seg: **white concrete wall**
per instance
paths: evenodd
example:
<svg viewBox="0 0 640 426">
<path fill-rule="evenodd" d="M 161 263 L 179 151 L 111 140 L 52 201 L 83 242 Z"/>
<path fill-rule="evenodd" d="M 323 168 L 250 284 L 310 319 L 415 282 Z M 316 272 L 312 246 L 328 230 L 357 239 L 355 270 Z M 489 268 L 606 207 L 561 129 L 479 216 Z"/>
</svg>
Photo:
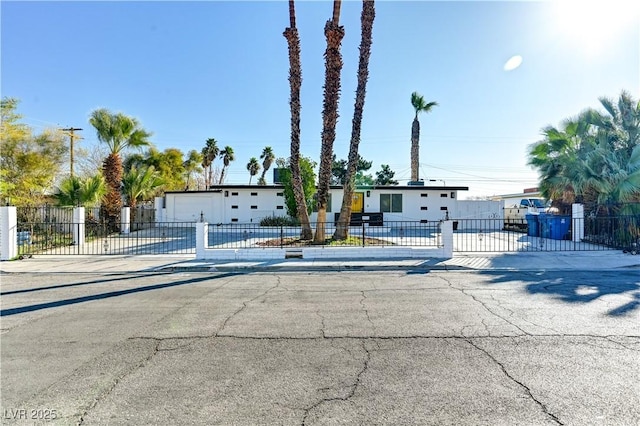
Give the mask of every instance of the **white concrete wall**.
<svg viewBox="0 0 640 426">
<path fill-rule="evenodd" d="M 209 223 L 196 223 L 196 259 L 203 260 L 253 260 L 257 261 L 286 259 L 287 252 L 294 251 L 302 254 L 302 258 L 307 260 L 322 259 L 346 259 L 369 258 L 387 259 L 396 258 L 453 258 L 453 238 L 452 221 L 444 221 L 441 228 L 441 245 L 437 247 L 424 247 L 420 246 L 414 247 L 405 246 L 395 247 L 391 245 L 383 247 L 329 247 L 275 248 L 220 249 L 209 248 L 208 243 Z"/>
<path fill-rule="evenodd" d="M 452 219 L 502 219 L 503 217 L 502 201 L 472 200 L 462 200 L 457 202 L 453 213 L 450 215 Z"/>
<path fill-rule="evenodd" d="M 17 232 L 17 212 L 15 206 L 2 206 L 0 209 L 0 260 L 9 260 L 14 258 L 18 255 Z"/>
</svg>

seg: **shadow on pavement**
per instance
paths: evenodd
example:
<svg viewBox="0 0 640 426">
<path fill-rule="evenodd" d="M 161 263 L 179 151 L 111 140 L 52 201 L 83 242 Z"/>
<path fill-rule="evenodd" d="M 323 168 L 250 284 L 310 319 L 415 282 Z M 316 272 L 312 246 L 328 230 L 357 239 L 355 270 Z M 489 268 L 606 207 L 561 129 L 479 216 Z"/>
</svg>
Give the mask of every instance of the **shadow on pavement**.
<svg viewBox="0 0 640 426">
<path fill-rule="evenodd" d="M 166 272 L 157 272 L 155 273 L 147 273 L 136 275 L 132 275 L 131 273 L 121 274 L 118 277 L 108 278 L 90 281 L 84 281 L 76 283 L 63 284 L 48 286 L 15 290 L 0 292 L 0 296 L 6 296 L 16 294 L 28 293 L 40 291 L 53 290 L 65 288 L 90 285 L 118 281 L 123 281 L 143 277 L 147 277 L 151 275 L 157 275 L 166 274 Z"/>
<path fill-rule="evenodd" d="M 129 289 L 89 295 L 80 297 L 49 302 L 19 307 L 0 310 L 0 317 L 14 315 L 27 312 L 31 312 L 46 309 L 104 299 L 137 293 L 179 286 L 234 276 L 239 275 L 236 273 L 224 273 L 214 276 L 208 275 L 201 277 L 188 279 L 166 283 L 133 288 Z"/>
<path fill-rule="evenodd" d="M 620 316 L 628 314 L 640 308 L 640 276 L 637 271 L 617 271 L 613 272 L 571 271 L 521 272 L 491 270 L 479 271 L 481 275 L 490 277 L 489 284 L 500 284 L 516 282 L 526 282 L 525 290 L 530 294 L 546 294 L 569 304 L 584 304 L 592 302 L 609 295 L 620 295 L 632 298 L 629 302 L 607 312 L 606 314 L 612 316 Z"/>
</svg>

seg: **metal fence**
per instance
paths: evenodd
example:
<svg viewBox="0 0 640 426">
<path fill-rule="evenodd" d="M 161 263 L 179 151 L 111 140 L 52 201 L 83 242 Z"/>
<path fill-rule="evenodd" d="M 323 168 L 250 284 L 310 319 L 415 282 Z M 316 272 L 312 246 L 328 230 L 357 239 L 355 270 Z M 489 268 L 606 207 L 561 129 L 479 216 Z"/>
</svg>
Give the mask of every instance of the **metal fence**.
<svg viewBox="0 0 640 426">
<path fill-rule="evenodd" d="M 454 252 L 512 252 L 535 251 L 593 251 L 616 250 L 636 250 L 640 241 L 640 216 L 588 217 L 581 219 L 573 219 L 569 216 L 548 216 L 540 218 L 540 222 L 529 223 L 520 229 L 507 226 L 503 219 L 470 219 L 454 220 Z"/>
<path fill-rule="evenodd" d="M 195 230 L 194 223 L 190 222 L 179 223 L 175 222 L 153 224 L 152 228 L 147 221 L 131 227 L 138 230 L 127 233 L 111 233 L 107 223 L 92 221 L 82 225 L 77 223 L 67 222 L 63 223 L 23 222 L 18 222 L 18 252 L 19 256 L 46 255 L 131 255 L 154 254 L 195 254 Z M 84 229 L 84 243 L 78 245 L 77 236 Z"/>
<path fill-rule="evenodd" d="M 438 247 L 442 245 L 441 238 L 440 222 L 435 221 L 427 222 L 386 222 L 381 226 L 370 226 L 364 223 L 359 226 L 350 226 L 349 231 L 349 239 L 342 241 L 333 241 L 332 237 L 335 230 L 334 223 L 325 223 L 326 240 L 329 246 L 341 246 L 362 247 L 377 246 L 384 247 L 391 246 Z M 208 224 L 208 248 L 219 249 L 269 248 L 283 248 L 309 246 L 313 242 L 300 240 L 301 226 L 262 226 L 255 224 L 233 224 Z M 316 229 L 316 223 L 311 223 L 312 229 Z"/>
</svg>

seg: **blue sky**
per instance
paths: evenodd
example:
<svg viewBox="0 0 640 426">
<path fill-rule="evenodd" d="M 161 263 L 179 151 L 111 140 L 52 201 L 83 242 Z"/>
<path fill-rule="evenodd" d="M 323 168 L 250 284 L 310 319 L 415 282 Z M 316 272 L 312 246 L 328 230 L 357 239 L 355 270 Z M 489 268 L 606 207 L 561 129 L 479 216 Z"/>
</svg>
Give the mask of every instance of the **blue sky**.
<svg viewBox="0 0 640 426">
<path fill-rule="evenodd" d="M 360 146 L 360 155 L 373 162 L 372 174 L 388 163 L 403 185 L 410 179 L 410 131 L 414 113 L 409 98 L 414 90 L 440 105 L 421 117 L 420 177 L 441 184 L 470 186 L 467 197 L 511 193 L 536 185 L 536 172 L 526 165 L 527 146 L 540 139 L 540 130 L 549 123 L 554 125 L 588 107 L 599 107 L 599 96 L 616 98 L 624 88 L 638 99 L 640 92 L 640 9 L 628 1 L 582 2 L 479 1 L 377 1 L 369 79 Z M 287 43 L 281 33 L 289 23 L 287 1 L 112 2 L 15 2 L 3 0 L 1 4 L 1 94 L 20 99 L 19 111 L 36 132 L 52 126 L 83 127 L 81 146 L 88 149 L 99 142 L 87 119 L 92 110 L 103 107 L 139 118 L 158 148 L 201 149 L 207 138 L 216 137 L 220 146 L 233 146 L 237 159 L 230 167 L 227 183 L 248 183 L 247 161 L 269 145 L 278 157 L 289 156 L 290 126 Z M 302 154 L 319 160 L 325 41 L 322 28 L 332 12 L 332 1 L 297 1 L 296 8 L 302 53 Z M 340 114 L 334 151 L 340 159 L 347 157 L 351 128 L 360 36 L 361 1 L 344 1 L 340 20 L 346 31 L 342 49 L 344 60 Z M 524 59 L 518 68 L 505 72 L 503 65 L 516 54 Z"/>
</svg>

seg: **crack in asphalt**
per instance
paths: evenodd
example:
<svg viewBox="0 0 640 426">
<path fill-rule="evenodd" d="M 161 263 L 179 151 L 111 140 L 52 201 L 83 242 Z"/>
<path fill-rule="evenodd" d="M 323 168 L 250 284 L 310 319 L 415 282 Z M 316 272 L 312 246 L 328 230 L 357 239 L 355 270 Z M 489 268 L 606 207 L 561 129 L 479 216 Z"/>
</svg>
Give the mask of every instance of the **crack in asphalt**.
<svg viewBox="0 0 640 426">
<path fill-rule="evenodd" d="M 210 335 L 199 335 L 168 337 L 138 336 L 129 337 L 127 340 L 149 340 L 160 341 L 183 340 L 197 340 L 219 338 L 226 338 L 242 340 L 278 340 L 301 341 L 326 340 L 369 340 L 373 341 L 380 340 L 401 340 L 424 339 L 439 339 L 466 340 L 470 338 L 477 339 L 518 339 L 523 337 L 540 338 L 581 338 L 608 339 L 618 337 L 640 339 L 640 335 L 608 335 L 608 336 L 584 334 L 538 334 L 477 336 L 453 335 L 411 335 L 401 336 L 397 335 L 391 336 L 329 336 L 325 337 L 309 336 L 257 336 L 225 334 L 214 334 Z M 633 347 L 627 349 L 637 351 Z"/>
<path fill-rule="evenodd" d="M 359 304 L 361 305 L 362 309 L 365 314 L 368 321 L 371 325 L 374 331 L 374 334 L 376 331 L 376 327 L 372 320 L 371 320 L 369 312 L 367 308 L 366 309 L 365 301 L 367 298 L 364 290 L 362 290 L 361 293 L 362 298 L 360 299 Z"/>
<path fill-rule="evenodd" d="M 149 355 L 136 365 L 130 368 L 118 377 L 116 377 L 110 387 L 101 392 L 80 415 L 77 424 L 78 426 L 82 425 L 86 417 L 89 413 L 92 410 L 103 400 L 110 394 L 111 394 L 119 383 L 128 376 L 148 364 L 151 360 L 159 351 L 159 347 L 161 343 L 160 339 L 155 339 L 156 343 Z"/>
<path fill-rule="evenodd" d="M 323 339 L 327 338 L 326 337 L 325 330 L 325 318 L 321 313 L 320 315 L 320 311 L 316 311 L 316 315 L 318 315 L 321 319 L 321 327 L 320 331 Z"/>
<path fill-rule="evenodd" d="M 248 307 L 248 304 L 264 296 L 272 290 L 280 286 L 280 278 L 281 277 L 277 276 L 277 283 L 262 293 L 247 301 L 242 302 L 242 306 L 229 316 L 224 321 L 220 328 L 219 328 L 215 334 L 216 336 L 223 331 L 229 321 L 231 321 L 235 316 L 239 314 Z"/>
<path fill-rule="evenodd" d="M 505 366 L 486 350 L 482 348 L 477 345 L 470 339 L 465 339 L 471 346 L 483 353 L 497 365 L 500 367 L 505 376 L 525 390 L 530 399 L 536 403 L 543 411 L 549 418 L 559 425 L 564 425 L 557 416 L 550 412 L 547 406 L 535 397 L 528 386 L 511 375 L 507 370 Z"/>
<path fill-rule="evenodd" d="M 531 334 L 509 320 L 503 316 L 495 312 L 487 306 L 487 304 L 472 294 L 467 292 L 465 289 L 458 287 L 454 286 L 450 281 L 450 280 L 443 276 L 439 277 L 446 282 L 449 286 L 451 288 L 459 291 L 466 296 L 471 297 L 474 301 L 478 303 L 487 311 L 491 314 L 517 329 L 524 335 L 530 336 Z"/>
<path fill-rule="evenodd" d="M 327 398 L 323 398 L 310 406 L 304 409 L 303 417 L 301 423 L 302 426 L 306 425 L 307 419 L 311 412 L 327 402 L 339 401 L 346 402 L 350 402 L 350 399 L 355 395 L 356 391 L 360 384 L 362 376 L 368 370 L 368 366 L 371 358 L 371 351 L 367 347 L 366 340 L 360 339 L 362 344 L 362 348 L 364 352 L 364 357 L 362 361 L 362 367 L 355 376 L 353 382 L 350 386 L 350 390 L 346 396 L 338 396 Z M 322 391 L 332 390 L 334 388 L 328 388 L 323 388 L 317 390 Z"/>
</svg>

